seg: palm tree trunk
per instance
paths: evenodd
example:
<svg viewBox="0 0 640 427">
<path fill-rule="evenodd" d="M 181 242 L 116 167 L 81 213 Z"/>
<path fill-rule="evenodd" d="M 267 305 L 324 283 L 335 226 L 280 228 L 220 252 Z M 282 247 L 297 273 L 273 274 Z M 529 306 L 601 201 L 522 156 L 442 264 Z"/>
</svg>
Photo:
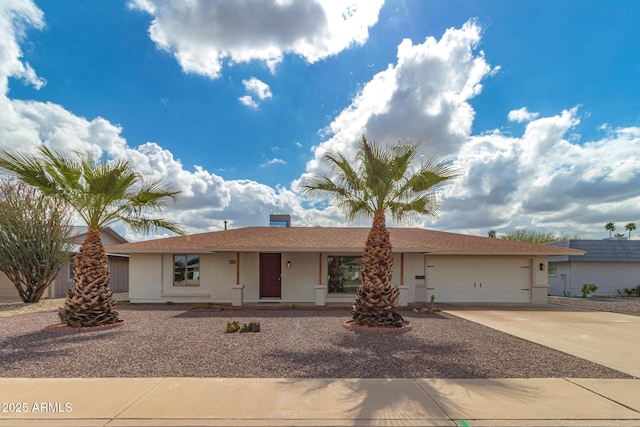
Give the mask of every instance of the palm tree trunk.
<svg viewBox="0 0 640 427">
<path fill-rule="evenodd" d="M 65 306 L 59 310 L 59 316 L 64 324 L 76 327 L 85 327 L 105 325 L 119 322 L 118 312 L 114 310 L 116 304 L 109 286 L 110 282 L 109 261 L 102 244 L 100 230 L 90 229 L 82 245 L 74 260 L 74 287 L 68 291 Z"/>
<path fill-rule="evenodd" d="M 399 289 L 391 285 L 393 263 L 392 248 L 388 230 L 386 229 L 384 212 L 377 210 L 374 214 L 373 224 L 367 239 L 361 264 L 362 284 L 357 290 L 356 299 L 351 311 L 354 321 L 360 325 L 376 327 L 402 327 L 408 323 L 398 314 L 394 311 L 398 306 Z"/>
</svg>

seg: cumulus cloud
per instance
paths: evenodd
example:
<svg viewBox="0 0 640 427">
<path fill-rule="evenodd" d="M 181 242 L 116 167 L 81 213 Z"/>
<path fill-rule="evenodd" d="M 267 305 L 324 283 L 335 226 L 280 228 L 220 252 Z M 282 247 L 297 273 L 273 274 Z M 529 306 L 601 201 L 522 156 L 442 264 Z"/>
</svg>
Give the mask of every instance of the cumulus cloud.
<svg viewBox="0 0 640 427">
<path fill-rule="evenodd" d="M 297 225 L 316 225 L 310 221 L 323 215 L 335 215 L 334 211 L 312 215 L 302 207 L 300 201 L 291 191 L 281 188 L 275 189 L 257 182 L 246 180 L 227 180 L 196 165 L 186 166 L 169 151 L 151 141 L 136 147 L 130 147 L 122 134 L 122 129 L 101 117 L 89 119 L 75 115 L 60 105 L 49 102 L 14 100 L 9 98 L 6 83 L 9 77 L 22 76 L 19 64 L 21 53 L 16 43 L 14 49 L 0 50 L 0 80 L 5 83 L 4 91 L 0 92 L 0 149 L 30 151 L 43 143 L 52 149 L 64 152 L 78 151 L 106 159 L 123 158 L 130 160 L 138 172 L 150 180 L 161 178 L 182 192 L 178 203 L 169 207 L 166 217 L 179 223 L 190 233 L 221 229 L 227 219 L 230 226 L 267 225 L 269 213 L 282 212 L 291 213 Z M 11 46 L 30 25 L 40 28 L 43 24 L 41 12 L 30 2 L 5 3 L 0 6 L 0 26 L 7 30 L 0 38 L 1 46 Z M 267 97 L 268 91 L 257 82 L 248 84 L 259 96 Z M 139 239 L 147 237 L 135 234 L 118 225 L 118 231 L 130 239 Z M 284 164 L 281 159 L 272 159 L 269 164 Z"/>
<path fill-rule="evenodd" d="M 252 108 L 256 108 L 259 106 L 257 102 L 253 99 L 253 97 L 249 95 L 244 95 L 246 96 L 239 97 L 238 100 L 244 105 Z"/>
<path fill-rule="evenodd" d="M 269 85 L 254 77 L 249 78 L 251 79 L 241 81 L 249 94 L 238 98 L 242 104 L 251 107 L 255 108 L 259 106 L 258 102 L 254 100 L 253 96 L 256 96 L 260 101 L 272 98 L 272 94 Z"/>
<path fill-rule="evenodd" d="M 535 113 L 529 112 L 525 106 L 517 110 L 513 110 L 508 113 L 508 121 L 514 121 L 520 123 L 524 122 L 528 122 L 538 117 L 540 113 Z"/>
<path fill-rule="evenodd" d="M 219 78 L 226 61 L 230 64 L 255 60 L 263 62 L 273 71 L 286 54 L 299 55 L 310 63 L 338 53 L 355 44 L 362 44 L 367 40 L 369 28 L 376 23 L 383 0 L 322 1 L 318 0 L 251 0 L 239 2 L 200 0 L 186 2 L 179 0 L 131 0 L 130 7 L 150 14 L 153 18 L 148 34 L 158 47 L 173 54 L 185 72 L 198 74 L 213 78 Z"/>
<path fill-rule="evenodd" d="M 465 173 L 445 193 L 443 214 L 437 222 L 427 219 L 414 225 L 485 235 L 490 228 L 505 231 L 518 225 L 591 237 L 608 221 L 637 221 L 637 207 L 640 203 L 637 186 L 640 181 L 640 128 L 606 126 L 606 136 L 594 141 L 581 141 L 571 136 L 580 124 L 579 109 L 575 107 L 544 118 L 523 108 L 510 112 L 506 119 L 526 123 L 521 135 L 505 134 L 499 131 L 470 135 L 474 112 L 468 101 L 480 92 L 482 80 L 494 72 L 477 48 L 482 32 L 478 24 L 470 22 L 458 29 L 450 29 L 438 40 L 431 37 L 416 45 L 406 39 L 399 45 L 397 62 L 376 74 L 335 118 L 327 130 L 331 136 L 314 149 L 315 158 L 307 164 L 307 172 L 321 172 L 320 157 L 328 148 L 352 154 L 363 132 L 374 140 L 393 141 L 403 138 L 424 142 L 425 154 L 447 155 Z M 228 180 L 197 165 L 185 165 L 168 150 L 151 141 L 133 148 L 122 135 L 122 129 L 103 117 L 87 118 L 76 116 L 57 103 L 9 99 L 7 83 L 10 76 L 37 85 L 36 73 L 22 62 L 19 42 L 29 28 L 43 28 L 42 13 L 29 1 L 0 4 L 0 142 L 0 148 L 29 150 L 43 143 L 57 150 L 77 150 L 106 158 L 127 158 L 147 179 L 163 178 L 182 191 L 179 203 L 169 208 L 165 216 L 180 223 L 190 233 L 223 229 L 225 219 L 230 227 L 266 225 L 270 213 L 291 213 L 295 226 L 344 226 L 344 217 L 336 208 L 325 203 L 305 199 L 293 190 L 282 187 L 273 188 L 251 180 Z M 267 99 L 270 89 L 258 80 L 248 79 L 245 87 L 252 98 Z M 166 3 L 138 0 L 135 4 L 158 17 L 162 15 L 157 9 Z M 285 164 L 278 157 L 265 161 L 265 166 Z M 132 239 L 142 238 L 123 229 L 119 231 Z"/>
<path fill-rule="evenodd" d="M 324 173 L 321 155 L 332 149 L 352 156 L 363 133 L 371 139 L 391 142 L 401 139 L 423 141 L 424 153 L 449 157 L 464 173 L 445 193 L 442 215 L 436 220 L 425 218 L 415 225 L 483 235 L 491 228 L 505 231 L 517 226 L 529 227 L 594 237 L 591 230 L 599 230 L 606 218 L 629 220 L 631 210 L 640 200 L 635 183 L 640 181 L 640 158 L 634 151 L 640 143 L 638 128 L 608 129 L 607 136 L 599 141 L 585 142 L 571 135 L 580 123 L 578 106 L 549 117 L 541 117 L 524 107 L 510 112 L 507 120 L 526 123 L 523 135 L 515 136 L 497 131 L 471 136 L 474 111 L 467 101 L 481 92 L 481 80 L 492 75 L 498 67 L 491 68 L 481 52 L 475 52 L 483 29 L 472 20 L 461 28 L 447 30 L 441 39 L 428 38 L 418 46 L 405 39 L 398 48 L 398 61 L 373 77 L 325 130 L 332 136 L 314 148 L 315 157 L 307 164 L 307 173 Z"/>
<path fill-rule="evenodd" d="M 25 36 L 27 30 L 32 28 L 39 29 L 44 28 L 44 16 L 41 10 L 31 1 L 7 0 L 0 8 L 0 93 L 7 93 L 8 87 L 8 77 L 14 77 L 23 80 L 26 84 L 30 84 L 37 89 L 41 88 L 47 81 L 37 76 L 35 72 L 29 64 L 21 61 L 22 53 L 19 43 Z"/>
<path fill-rule="evenodd" d="M 456 153 L 470 134 L 475 112 L 467 101 L 480 93 L 482 79 L 491 73 L 492 69 L 485 59 L 483 53 L 476 50 L 483 29 L 475 21 L 469 21 L 459 29 L 449 28 L 439 40 L 428 36 L 423 43 L 415 45 L 408 39 L 402 41 L 398 47 L 397 64 L 393 65 L 375 75 L 354 98 L 350 105 L 337 115 L 327 130 L 331 137 L 314 148 L 315 157 L 307 165 L 307 173 L 316 173 L 322 170 L 321 159 L 326 151 L 340 151 L 348 156 L 353 155 L 362 135 L 366 134 L 370 140 L 395 141 L 402 139 L 422 142 L 426 155 L 450 156 Z"/>
<path fill-rule="evenodd" d="M 497 131 L 491 134 L 470 137 L 460 150 L 456 162 L 466 173 L 447 194 L 445 211 L 439 223 L 447 227 L 477 234 L 485 234 L 491 227 L 503 232 L 519 226 L 575 234 L 585 237 L 599 236 L 592 230 L 599 230 L 608 218 L 623 221 L 632 216 L 640 199 L 636 186 L 640 179 L 640 158 L 635 152 L 640 144 L 640 128 L 630 127 L 613 130 L 602 140 L 591 142 L 571 141 L 567 136 L 579 123 L 577 107 L 554 116 L 535 119 L 528 123 L 522 137 L 506 136 Z"/>
<path fill-rule="evenodd" d="M 273 158 L 260 165 L 261 167 L 265 167 L 275 165 L 286 165 L 286 161 L 283 160 L 279 158 Z"/>
</svg>

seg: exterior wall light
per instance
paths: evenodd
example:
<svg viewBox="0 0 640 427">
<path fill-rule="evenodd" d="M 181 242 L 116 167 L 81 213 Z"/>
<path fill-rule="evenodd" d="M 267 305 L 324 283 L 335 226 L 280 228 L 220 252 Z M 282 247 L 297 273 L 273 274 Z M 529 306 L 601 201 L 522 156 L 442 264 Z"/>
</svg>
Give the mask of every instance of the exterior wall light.
<svg viewBox="0 0 640 427">
<path fill-rule="evenodd" d="M 540 263 L 539 265 L 539 269 L 540 271 L 544 271 L 545 270 L 545 266 L 544 263 Z"/>
<path fill-rule="evenodd" d="M 291 269 L 291 261 L 287 261 L 287 265 L 286 263 L 287 269 Z"/>
</svg>

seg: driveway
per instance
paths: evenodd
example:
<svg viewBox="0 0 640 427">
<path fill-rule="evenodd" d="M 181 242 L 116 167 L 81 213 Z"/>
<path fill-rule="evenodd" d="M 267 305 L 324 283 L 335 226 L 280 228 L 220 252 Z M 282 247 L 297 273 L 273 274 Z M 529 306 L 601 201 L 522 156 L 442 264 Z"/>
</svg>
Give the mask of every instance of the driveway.
<svg viewBox="0 0 640 427">
<path fill-rule="evenodd" d="M 608 312 L 585 310 L 560 305 L 529 305 L 505 304 L 480 306 L 468 305 L 454 306 L 444 311 L 458 317 L 573 355 L 628 374 L 640 379 L 640 364 L 637 359 L 640 352 L 640 316 L 634 316 Z"/>
</svg>

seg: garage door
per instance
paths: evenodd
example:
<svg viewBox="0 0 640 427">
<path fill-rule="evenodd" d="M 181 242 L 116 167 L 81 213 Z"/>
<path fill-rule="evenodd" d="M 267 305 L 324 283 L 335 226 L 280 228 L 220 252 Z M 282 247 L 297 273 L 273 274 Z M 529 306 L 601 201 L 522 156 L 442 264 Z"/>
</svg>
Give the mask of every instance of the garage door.
<svg viewBox="0 0 640 427">
<path fill-rule="evenodd" d="M 530 303 L 531 267 L 531 262 L 528 258 L 514 257 L 503 257 L 496 259 L 496 257 L 440 257 L 430 256 L 425 258 L 425 264 L 428 298 L 433 294 L 437 302 L 501 302 Z"/>
</svg>

